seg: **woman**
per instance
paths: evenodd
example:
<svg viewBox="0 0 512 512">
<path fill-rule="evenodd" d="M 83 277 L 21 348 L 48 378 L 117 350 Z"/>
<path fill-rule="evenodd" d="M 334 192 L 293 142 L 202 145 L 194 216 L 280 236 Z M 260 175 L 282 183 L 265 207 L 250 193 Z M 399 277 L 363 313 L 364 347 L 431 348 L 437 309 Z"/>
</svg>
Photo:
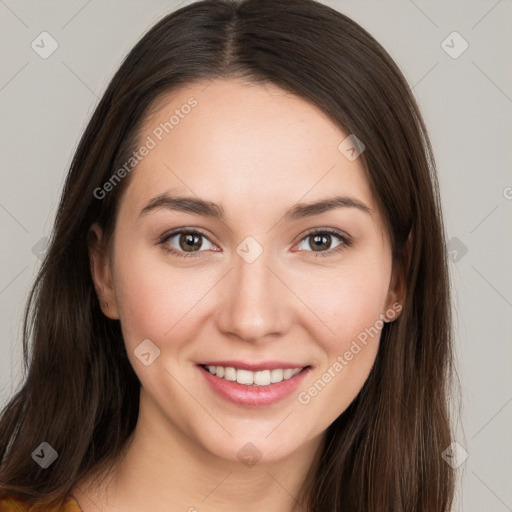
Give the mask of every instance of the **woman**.
<svg viewBox="0 0 512 512">
<path fill-rule="evenodd" d="M 30 296 L 25 322 L 24 345 L 28 374 L 23 386 L 3 410 L 0 422 L 0 485 L 2 510 L 55 510 L 112 512 L 134 510 L 395 511 L 448 511 L 453 499 L 454 473 L 440 455 L 451 442 L 447 397 L 452 372 L 449 291 L 442 220 L 434 160 L 424 123 L 406 81 L 387 53 L 365 30 L 339 12 L 311 0 L 204 0 L 171 13 L 148 32 L 126 58 L 97 107 L 76 151 L 62 196 L 48 253 Z"/>
</svg>

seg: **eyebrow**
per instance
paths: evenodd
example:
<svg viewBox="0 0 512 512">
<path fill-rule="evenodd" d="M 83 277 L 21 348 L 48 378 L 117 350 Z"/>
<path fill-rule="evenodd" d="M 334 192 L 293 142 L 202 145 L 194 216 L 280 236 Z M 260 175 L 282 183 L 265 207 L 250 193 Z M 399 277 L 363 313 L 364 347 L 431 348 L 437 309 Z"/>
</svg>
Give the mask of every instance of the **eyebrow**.
<svg viewBox="0 0 512 512">
<path fill-rule="evenodd" d="M 298 203 L 288 210 L 282 218 L 286 222 L 297 220 L 316 215 L 335 209 L 342 208 L 354 208 L 370 215 L 372 211 L 371 208 L 361 201 L 355 198 L 346 196 L 337 196 L 330 198 L 328 198 L 311 203 Z"/>
<path fill-rule="evenodd" d="M 166 194 L 162 194 L 151 199 L 145 207 L 140 212 L 139 217 L 158 209 L 166 209 L 208 217 L 225 221 L 225 210 L 219 205 L 210 201 L 192 197 L 172 197 Z M 356 198 L 345 196 L 336 196 L 309 203 L 299 203 L 294 205 L 282 216 L 281 221 L 288 222 L 297 220 L 320 214 L 334 209 L 343 208 L 353 208 L 371 215 L 373 210 L 364 203 Z"/>
</svg>

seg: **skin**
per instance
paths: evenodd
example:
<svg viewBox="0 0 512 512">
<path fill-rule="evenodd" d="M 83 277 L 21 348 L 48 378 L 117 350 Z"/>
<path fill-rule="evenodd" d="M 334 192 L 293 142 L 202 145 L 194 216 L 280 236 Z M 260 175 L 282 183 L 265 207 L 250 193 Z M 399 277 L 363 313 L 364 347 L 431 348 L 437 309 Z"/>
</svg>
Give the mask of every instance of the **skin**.
<svg viewBox="0 0 512 512">
<path fill-rule="evenodd" d="M 91 272 L 105 315 L 121 322 L 128 355 L 142 385 L 138 425 L 110 479 L 100 488 L 83 481 L 72 491 L 85 512 L 151 511 L 293 511 L 301 508 L 294 502 L 324 437 L 326 428 L 349 406 L 367 379 L 378 350 L 380 331 L 307 405 L 299 402 L 296 395 L 312 386 L 364 330 L 374 325 L 402 297 L 402 278 L 393 271 L 389 241 L 359 158 L 350 162 L 337 148 L 347 135 L 313 104 L 271 85 L 254 85 L 231 79 L 189 85 L 160 99 L 141 129 L 141 141 L 193 96 L 199 104 L 138 164 L 123 195 L 110 251 L 103 244 L 101 229 L 96 225 L 91 228 L 96 237 L 90 248 Z M 276 404 L 258 409 L 231 404 L 211 390 L 195 365 L 205 360 L 285 360 L 313 367 L 300 389 Z M 225 220 L 162 208 L 138 216 L 150 200 L 162 193 L 204 199 L 223 206 Z M 337 208 L 305 218 L 285 222 L 282 215 L 297 202 L 308 203 L 345 194 L 369 206 L 370 214 L 352 207 Z M 207 235 L 195 257 L 185 258 L 171 254 L 159 241 L 164 233 L 177 228 L 195 228 Z M 350 237 L 353 244 L 346 246 L 334 235 L 322 251 L 313 252 L 307 230 L 333 228 Z M 263 253 L 250 264 L 237 254 L 236 248 L 249 235 L 263 247 Z M 145 367 L 133 352 L 148 337 L 160 350 L 160 356 Z M 253 466 L 242 464 L 236 453 L 249 442 L 258 448 L 262 458 Z M 180 250 L 178 235 L 165 243 Z"/>
</svg>

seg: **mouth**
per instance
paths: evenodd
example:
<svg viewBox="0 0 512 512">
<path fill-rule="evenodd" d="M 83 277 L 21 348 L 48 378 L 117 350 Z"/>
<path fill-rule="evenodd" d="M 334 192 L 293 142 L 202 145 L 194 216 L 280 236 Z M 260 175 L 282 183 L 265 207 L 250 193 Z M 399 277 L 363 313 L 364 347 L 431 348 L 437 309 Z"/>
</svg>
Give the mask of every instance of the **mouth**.
<svg viewBox="0 0 512 512">
<path fill-rule="evenodd" d="M 260 387 L 268 386 L 279 383 L 283 381 L 289 380 L 309 366 L 292 368 L 271 368 L 255 371 L 230 366 L 210 365 L 199 365 L 212 375 L 225 380 L 247 386 Z"/>
<path fill-rule="evenodd" d="M 268 406 L 282 400 L 290 395 L 304 379 L 311 369 L 310 365 L 302 366 L 294 364 L 270 363 L 254 365 L 237 362 L 229 362 L 229 364 L 198 364 L 198 368 L 210 387 L 216 394 L 234 404 L 253 407 L 259 407 Z M 251 366 L 258 369 L 253 370 L 246 368 Z"/>
</svg>

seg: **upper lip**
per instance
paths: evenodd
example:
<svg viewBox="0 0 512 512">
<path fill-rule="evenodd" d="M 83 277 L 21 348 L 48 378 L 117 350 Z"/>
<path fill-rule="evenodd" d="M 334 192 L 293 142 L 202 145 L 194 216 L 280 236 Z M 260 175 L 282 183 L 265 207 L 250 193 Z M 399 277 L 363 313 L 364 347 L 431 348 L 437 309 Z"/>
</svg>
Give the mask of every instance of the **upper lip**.
<svg viewBox="0 0 512 512">
<path fill-rule="evenodd" d="M 298 364 L 290 362 L 278 361 L 264 361 L 256 363 L 254 362 L 249 362 L 234 360 L 224 360 L 220 361 L 212 361 L 199 363 L 200 365 L 209 366 L 234 367 L 238 369 L 242 369 L 250 371 L 259 371 L 275 369 L 289 369 L 304 368 L 309 365 Z"/>
</svg>

